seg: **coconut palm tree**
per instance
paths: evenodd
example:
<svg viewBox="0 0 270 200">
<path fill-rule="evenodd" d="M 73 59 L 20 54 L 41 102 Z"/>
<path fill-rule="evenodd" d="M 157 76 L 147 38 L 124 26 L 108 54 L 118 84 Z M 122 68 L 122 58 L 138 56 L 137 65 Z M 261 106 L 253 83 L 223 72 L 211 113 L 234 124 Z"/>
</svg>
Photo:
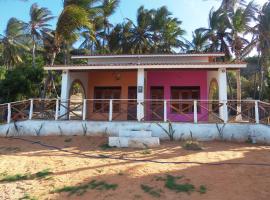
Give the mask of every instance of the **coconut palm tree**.
<svg viewBox="0 0 270 200">
<path fill-rule="evenodd" d="M 270 65 L 270 2 L 266 2 L 263 6 L 260 12 L 258 12 L 257 20 L 257 24 L 253 27 L 251 28 L 249 32 L 253 34 L 253 37 L 251 43 L 247 48 L 248 50 L 252 48 L 253 47 L 257 47 L 260 56 L 259 63 L 261 67 L 260 88 L 259 94 L 259 98 L 260 100 L 263 96 L 263 95 L 265 84 L 264 85 L 265 79 L 265 73 L 267 73 L 269 69 Z"/>
<path fill-rule="evenodd" d="M 103 52 L 105 49 L 105 45 L 107 38 L 106 38 L 110 31 L 110 27 L 111 29 L 113 26 L 109 21 L 109 17 L 114 14 L 118 6 L 119 6 L 120 0 L 102 0 L 100 7 L 99 7 L 101 11 L 101 16 L 103 28 L 103 34 L 102 32 L 103 39 L 102 48 Z"/>
<path fill-rule="evenodd" d="M 7 26 L 4 35 L 0 35 L 0 42 L 3 46 L 3 53 L 4 65 L 9 69 L 13 67 L 17 64 L 22 62 L 22 58 L 21 57 L 23 53 L 23 51 L 28 51 L 29 49 L 27 45 L 27 39 L 25 31 L 24 32 L 26 24 L 22 22 L 15 18 L 12 18 L 8 21 Z"/>
<path fill-rule="evenodd" d="M 46 8 L 39 7 L 36 3 L 32 5 L 30 9 L 30 20 L 28 23 L 28 27 L 27 27 L 32 39 L 32 63 L 33 67 L 35 67 L 36 49 L 37 41 L 41 40 L 42 38 L 42 33 L 44 32 L 48 32 L 49 30 L 50 24 L 48 24 L 49 21 L 53 19 L 53 17 L 50 11 Z"/>
<path fill-rule="evenodd" d="M 216 10 L 216 11 L 212 9 L 209 14 L 209 24 L 208 28 L 199 28 L 197 31 L 201 32 L 204 36 L 204 39 L 210 41 L 210 43 L 208 51 L 217 52 L 221 52 L 225 53 L 226 57 L 226 59 L 229 59 L 231 54 L 230 53 L 230 47 L 228 41 L 232 40 L 231 39 L 231 35 L 228 29 L 229 25 L 229 22 L 227 17 L 225 13 L 220 9 Z"/>
<path fill-rule="evenodd" d="M 207 51 L 207 50 L 209 47 L 209 41 L 205 34 L 201 31 L 198 29 L 197 29 L 193 32 L 192 37 L 192 41 L 188 43 L 189 49 L 188 51 L 190 52 L 199 53 Z"/>
</svg>

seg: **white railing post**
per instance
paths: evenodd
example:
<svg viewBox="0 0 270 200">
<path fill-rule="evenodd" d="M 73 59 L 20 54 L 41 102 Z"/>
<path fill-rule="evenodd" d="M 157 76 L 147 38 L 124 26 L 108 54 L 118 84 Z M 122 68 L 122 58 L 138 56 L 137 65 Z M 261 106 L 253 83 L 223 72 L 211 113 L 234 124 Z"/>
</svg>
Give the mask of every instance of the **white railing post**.
<svg viewBox="0 0 270 200">
<path fill-rule="evenodd" d="M 56 102 L 55 115 L 55 120 L 58 120 L 59 114 L 59 99 L 57 99 Z"/>
<path fill-rule="evenodd" d="M 8 103 L 8 110 L 7 119 L 7 123 L 10 123 L 11 121 L 11 105 L 12 104 Z"/>
<path fill-rule="evenodd" d="M 112 121 L 113 117 L 113 100 L 111 99 L 109 103 L 109 121 Z"/>
<path fill-rule="evenodd" d="M 255 120 L 256 124 L 259 124 L 260 122 L 259 115 L 259 111 L 258 100 L 256 100 L 255 103 Z"/>
<path fill-rule="evenodd" d="M 198 111 L 197 107 L 198 103 L 197 100 L 194 100 L 194 106 L 193 104 L 194 108 L 194 123 L 198 123 Z"/>
<path fill-rule="evenodd" d="M 164 122 L 167 122 L 167 100 L 164 100 Z"/>
<path fill-rule="evenodd" d="M 228 105 L 227 107 L 228 101 L 226 100 L 222 102 L 224 103 L 223 106 L 223 116 L 224 118 L 223 117 L 224 123 L 228 123 Z"/>
<path fill-rule="evenodd" d="M 30 99 L 30 105 L 29 116 L 29 120 L 32 120 L 33 112 L 33 99 Z"/>
<path fill-rule="evenodd" d="M 86 115 L 87 105 L 87 101 L 85 98 L 83 101 L 83 121 L 87 120 L 86 119 Z"/>
</svg>

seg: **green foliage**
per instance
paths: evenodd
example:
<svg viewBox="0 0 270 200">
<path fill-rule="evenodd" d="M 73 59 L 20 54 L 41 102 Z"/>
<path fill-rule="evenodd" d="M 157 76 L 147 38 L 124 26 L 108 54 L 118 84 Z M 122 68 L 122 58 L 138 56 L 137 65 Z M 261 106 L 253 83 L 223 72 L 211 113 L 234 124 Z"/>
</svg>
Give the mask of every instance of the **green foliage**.
<svg viewBox="0 0 270 200">
<path fill-rule="evenodd" d="M 203 185 L 201 185 L 199 189 L 199 193 L 201 194 L 205 194 L 207 190 L 207 188 Z"/>
<path fill-rule="evenodd" d="M 33 197 L 32 198 L 29 194 L 25 194 L 22 198 L 19 198 L 19 200 L 39 200 L 37 198 Z"/>
<path fill-rule="evenodd" d="M 108 145 L 110 144 L 105 143 L 107 144 L 103 144 L 99 146 L 102 150 L 106 150 L 114 148 Z"/>
<path fill-rule="evenodd" d="M 178 192 L 184 192 L 189 193 L 195 190 L 195 189 L 194 185 L 187 183 L 182 184 L 176 183 L 177 179 L 181 179 L 183 177 L 175 177 L 171 175 L 167 175 L 167 178 L 165 183 L 165 187 L 171 190 Z"/>
<path fill-rule="evenodd" d="M 191 131 L 190 133 L 190 139 L 186 140 L 183 144 L 182 147 L 187 150 L 198 151 L 202 150 L 202 149 L 199 143 L 196 139 L 193 138 L 193 135 Z"/>
<path fill-rule="evenodd" d="M 161 196 L 160 192 L 161 194 L 162 190 L 158 190 L 153 187 L 151 187 L 147 185 L 141 184 L 141 188 L 144 192 L 149 194 L 154 197 L 159 197 Z"/>
<path fill-rule="evenodd" d="M 44 169 L 46 170 L 43 170 L 34 174 L 22 174 L 8 175 L 4 176 L 0 181 L 1 182 L 13 182 L 25 180 L 42 179 L 47 177 L 53 174 L 49 169 Z"/>
<path fill-rule="evenodd" d="M 14 182 L 22 180 L 29 180 L 30 175 L 29 177 L 29 175 L 17 174 L 15 175 L 8 175 L 1 179 L 0 182 Z"/>
<path fill-rule="evenodd" d="M 44 70 L 40 67 L 33 68 L 31 67 L 20 67 L 10 70 L 7 71 L 4 79 L 0 81 L 0 102 L 8 102 L 20 100 L 28 98 L 32 98 L 40 96 L 39 95 L 41 85 L 44 75 Z"/>
<path fill-rule="evenodd" d="M 142 155 L 148 155 L 152 153 L 151 150 L 147 149 L 144 150 L 140 152 Z"/>
<path fill-rule="evenodd" d="M 117 184 L 109 184 L 104 181 L 98 181 L 94 180 L 85 184 L 77 186 L 66 186 L 62 188 L 54 190 L 53 192 L 57 193 L 68 192 L 70 196 L 71 195 L 75 195 L 74 194 L 78 195 L 82 195 L 89 190 L 98 190 L 102 191 L 107 190 L 116 190 L 118 186 Z"/>
</svg>

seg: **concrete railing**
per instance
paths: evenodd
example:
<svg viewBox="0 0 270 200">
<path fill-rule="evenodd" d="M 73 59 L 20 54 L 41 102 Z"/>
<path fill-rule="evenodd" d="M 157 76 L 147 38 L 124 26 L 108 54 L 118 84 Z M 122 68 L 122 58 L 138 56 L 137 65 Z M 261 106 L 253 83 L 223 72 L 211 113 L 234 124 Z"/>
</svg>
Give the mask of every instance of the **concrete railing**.
<svg viewBox="0 0 270 200">
<path fill-rule="evenodd" d="M 253 123 L 270 124 L 270 104 L 255 100 L 244 100 L 240 101 L 232 100 L 225 101 L 211 100 L 162 100 L 146 99 L 142 101 L 135 99 L 90 99 L 78 100 L 44 99 L 30 99 L 25 101 L 13 102 L 5 104 L 0 104 L 0 123 L 3 124 L 10 123 L 15 121 L 32 120 L 72 120 L 105 121 L 132 121 L 153 122 L 158 121 L 169 122 L 167 121 L 176 122 L 209 123 Z"/>
</svg>

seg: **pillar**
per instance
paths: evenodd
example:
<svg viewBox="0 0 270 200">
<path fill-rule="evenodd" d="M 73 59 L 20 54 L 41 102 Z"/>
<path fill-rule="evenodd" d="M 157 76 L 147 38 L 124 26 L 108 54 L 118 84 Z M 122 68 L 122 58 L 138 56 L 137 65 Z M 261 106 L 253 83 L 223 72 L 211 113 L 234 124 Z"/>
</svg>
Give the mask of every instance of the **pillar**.
<svg viewBox="0 0 270 200">
<path fill-rule="evenodd" d="M 69 96 L 70 84 L 70 72 L 68 70 L 64 70 L 62 73 L 61 91 L 60 107 L 60 116 L 64 115 L 66 116 L 61 117 L 61 119 L 68 119 L 69 116 L 67 115 L 65 115 L 68 111 L 68 109 L 67 109 L 69 105 L 68 102 Z"/>
<path fill-rule="evenodd" d="M 144 118 L 144 94 L 145 76 L 144 69 L 140 68 L 137 72 L 137 119 L 138 121 L 142 121 Z"/>
<path fill-rule="evenodd" d="M 221 68 L 223 69 L 218 69 L 218 77 L 219 95 L 219 102 L 224 104 L 219 108 L 220 117 L 226 124 L 228 120 L 228 115 L 227 98 L 227 73 L 225 68 Z"/>
</svg>

